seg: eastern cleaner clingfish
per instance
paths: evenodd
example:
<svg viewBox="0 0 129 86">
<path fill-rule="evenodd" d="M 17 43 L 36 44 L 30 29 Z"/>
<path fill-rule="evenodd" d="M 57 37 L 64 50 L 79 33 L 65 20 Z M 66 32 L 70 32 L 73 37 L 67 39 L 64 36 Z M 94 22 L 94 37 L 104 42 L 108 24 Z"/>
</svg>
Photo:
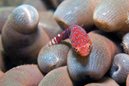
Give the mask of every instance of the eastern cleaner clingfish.
<svg viewBox="0 0 129 86">
<path fill-rule="evenodd" d="M 67 38 L 69 38 L 71 42 L 72 48 L 76 51 L 74 52 L 78 52 L 76 53 L 83 57 L 87 56 L 90 52 L 91 50 L 92 43 L 85 30 L 81 27 L 77 25 L 70 25 L 67 29 L 60 34 L 59 34 L 51 40 L 51 41 L 48 45 L 58 44 L 59 43 L 63 40 Z"/>
</svg>

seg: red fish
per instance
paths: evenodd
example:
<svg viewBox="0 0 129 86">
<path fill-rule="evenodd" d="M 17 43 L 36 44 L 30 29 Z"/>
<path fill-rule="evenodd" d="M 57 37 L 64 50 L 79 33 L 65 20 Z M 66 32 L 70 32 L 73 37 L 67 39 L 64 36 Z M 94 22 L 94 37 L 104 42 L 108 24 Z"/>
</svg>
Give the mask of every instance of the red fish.
<svg viewBox="0 0 129 86">
<path fill-rule="evenodd" d="M 73 50 L 74 48 L 76 52 L 80 55 L 85 57 L 85 56 L 89 55 L 91 48 L 92 43 L 90 39 L 85 30 L 81 27 L 77 25 L 74 25 L 72 29 L 71 30 L 70 38 L 72 47 L 73 47 Z"/>
<path fill-rule="evenodd" d="M 72 47 L 75 51 L 76 52 L 81 56 L 84 57 L 88 55 L 89 55 L 89 54 L 91 50 L 92 43 L 90 39 L 85 30 L 81 27 L 77 25 L 70 25 L 72 26 L 68 26 L 70 27 L 68 28 L 60 34 L 58 34 L 56 38 L 55 36 L 49 44 L 51 45 L 60 43 L 61 41 L 67 38 L 70 38 L 71 43 Z"/>
</svg>

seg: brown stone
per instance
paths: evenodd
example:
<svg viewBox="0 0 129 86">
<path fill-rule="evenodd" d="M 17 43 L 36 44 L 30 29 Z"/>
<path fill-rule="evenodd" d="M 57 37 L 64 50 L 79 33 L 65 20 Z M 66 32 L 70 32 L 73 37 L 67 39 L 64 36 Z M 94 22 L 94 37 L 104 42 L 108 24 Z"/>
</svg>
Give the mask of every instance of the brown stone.
<svg viewBox="0 0 129 86">
<path fill-rule="evenodd" d="M 73 50 L 70 50 L 68 54 L 68 62 L 67 60 L 68 69 L 70 76 L 75 83 L 79 83 L 79 84 L 83 82 L 85 83 L 90 81 L 88 80 L 98 80 L 102 78 L 109 69 L 112 63 L 113 58 L 117 51 L 118 50 L 116 46 L 112 41 L 105 37 L 101 35 L 100 35 L 92 32 L 88 34 L 91 39 L 92 43 L 93 43 L 92 45 L 92 49 L 90 54 L 86 57 L 81 57 L 76 54 Z"/>
<path fill-rule="evenodd" d="M 65 67 L 61 67 L 53 70 L 48 73 L 41 81 L 38 86 L 74 86 L 69 76 L 66 65 Z"/>
<path fill-rule="evenodd" d="M 38 58 L 38 64 L 40 69 L 43 73 L 47 73 L 52 70 L 58 67 L 66 65 L 67 61 L 67 56 L 69 49 L 69 47 L 63 44 L 56 44 L 58 45 L 53 45 L 45 47 L 43 47 L 40 51 Z"/>
<path fill-rule="evenodd" d="M 0 80 L 0 86 L 38 86 L 38 84 L 41 80 L 43 77 L 42 73 L 41 73 L 36 65 L 21 65 L 23 66 L 19 66 L 11 69 L 4 74 L 4 75 Z"/>
</svg>

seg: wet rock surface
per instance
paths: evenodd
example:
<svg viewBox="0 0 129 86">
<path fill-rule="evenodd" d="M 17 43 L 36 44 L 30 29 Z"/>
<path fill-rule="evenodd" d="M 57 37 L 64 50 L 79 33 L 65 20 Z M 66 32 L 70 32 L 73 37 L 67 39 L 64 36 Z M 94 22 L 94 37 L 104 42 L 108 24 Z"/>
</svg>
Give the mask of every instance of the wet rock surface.
<svg viewBox="0 0 129 86">
<path fill-rule="evenodd" d="M 129 34 L 128 36 L 129 28 L 129 12 L 129 5 L 128 0 L 119 0 L 115 1 L 111 0 L 1 0 L 0 3 L 0 86 L 129 86 Z M 83 52 L 82 48 L 86 51 L 90 50 L 86 56 L 81 56 L 80 51 Z M 78 26 L 83 28 L 81 29 L 77 28 L 78 30 L 74 32 L 73 26 Z M 74 44 L 78 44 L 80 47 L 73 46 L 73 40 Z M 82 32 L 87 32 L 84 34 L 80 33 Z M 90 41 L 91 40 L 89 45 L 88 36 Z M 81 40 L 86 39 L 88 40 Z M 81 44 L 86 43 L 83 45 Z"/>
<path fill-rule="evenodd" d="M 85 58 L 79 56 L 72 50 L 69 51 L 68 56 L 68 62 L 67 60 L 68 70 L 69 72 L 71 77 L 73 80 L 74 81 L 79 83 L 80 82 L 87 82 L 85 81 L 89 82 L 91 80 L 89 79 L 94 80 L 98 80 L 102 78 L 109 69 L 112 63 L 112 61 L 114 57 L 114 56 L 117 51 L 116 45 L 115 45 L 108 39 L 98 34 L 94 33 L 90 32 L 92 33 L 87 34 L 89 35 L 91 39 L 93 44 L 92 47 L 91 53 L 86 57 L 83 57 Z M 97 39 L 99 40 L 96 40 Z"/>
<path fill-rule="evenodd" d="M 66 65 L 65 67 L 61 67 L 53 70 L 46 75 L 41 81 L 39 84 L 39 86 L 74 86 L 69 76 Z"/>
<path fill-rule="evenodd" d="M 47 73 L 54 69 L 58 67 L 67 65 L 67 56 L 69 49 L 69 47 L 63 44 L 59 44 L 57 45 L 53 45 L 49 47 L 47 46 L 42 48 L 39 54 L 38 59 L 38 63 L 39 67 L 43 73 Z"/>
<path fill-rule="evenodd" d="M 118 54 L 114 57 L 114 59 L 111 69 L 110 73 L 112 78 L 119 83 L 121 83 L 125 82 L 129 72 L 128 66 L 129 68 L 129 55 L 122 53 Z"/>
</svg>

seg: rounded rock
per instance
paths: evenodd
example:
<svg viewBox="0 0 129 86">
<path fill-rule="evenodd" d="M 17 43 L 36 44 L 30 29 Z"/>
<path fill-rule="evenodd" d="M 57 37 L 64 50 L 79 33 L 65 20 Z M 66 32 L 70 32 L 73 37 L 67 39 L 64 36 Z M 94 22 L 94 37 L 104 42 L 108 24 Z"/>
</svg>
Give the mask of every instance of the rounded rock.
<svg viewBox="0 0 129 86">
<path fill-rule="evenodd" d="M 65 67 L 60 67 L 51 71 L 43 78 L 39 84 L 39 86 L 74 86 L 69 76 L 66 65 Z"/>
<path fill-rule="evenodd" d="M 129 55 L 122 53 L 117 54 L 114 58 L 114 60 L 110 71 L 110 75 L 115 81 L 119 83 L 123 83 L 126 82 L 127 75 L 129 74 Z"/>
<path fill-rule="evenodd" d="M 58 67 L 66 65 L 67 61 L 67 56 L 69 49 L 69 47 L 63 44 L 57 44 L 59 45 L 54 45 L 47 47 L 43 47 L 40 51 L 38 58 L 38 64 L 40 69 L 43 73 L 47 73 L 52 70 Z"/>
<path fill-rule="evenodd" d="M 76 83 L 80 85 L 80 83 L 85 84 L 87 84 L 84 82 L 89 82 L 91 80 L 98 80 L 100 79 L 106 74 L 110 67 L 115 54 L 116 54 L 117 50 L 118 50 L 116 46 L 112 41 L 101 35 L 100 35 L 92 32 L 88 34 L 91 39 L 92 43 L 93 43 L 91 52 L 90 53 L 87 57 L 83 58 L 79 56 L 72 50 L 69 51 L 68 56 L 68 62 L 67 60 L 68 69 L 71 79 Z"/>
</svg>

